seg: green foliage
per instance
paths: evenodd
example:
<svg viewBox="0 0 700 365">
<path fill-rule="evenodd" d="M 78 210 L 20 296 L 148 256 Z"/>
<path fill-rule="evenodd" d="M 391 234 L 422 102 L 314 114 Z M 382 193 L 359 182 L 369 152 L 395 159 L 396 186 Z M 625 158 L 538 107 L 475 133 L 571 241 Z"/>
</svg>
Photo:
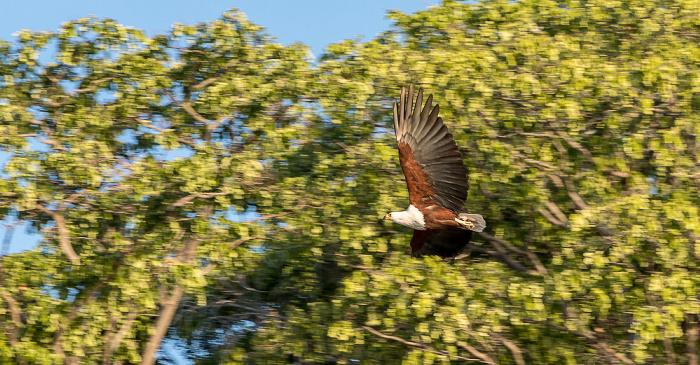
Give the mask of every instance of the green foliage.
<svg viewBox="0 0 700 365">
<path fill-rule="evenodd" d="M 264 192 L 257 188 L 277 178 L 261 165 L 267 159 L 282 159 L 292 144 L 290 136 L 301 134 L 299 95 L 305 95 L 309 68 L 305 47 L 273 44 L 261 30 L 235 11 L 216 21 L 195 26 L 174 26 L 170 34 L 148 39 L 139 30 L 128 29 L 109 20 L 85 19 L 66 24 L 58 33 L 21 32 L 18 45 L 6 47 L 1 57 L 4 81 L 0 90 L 3 151 L 13 154 L 4 171 L 7 177 L 0 180 L 3 214 L 28 221 L 46 236 L 39 250 L 3 259 L 3 296 L 17 303 L 2 308 L 7 331 L 4 340 L 13 345 L 3 349 L 0 357 L 26 363 L 46 363 L 76 358 L 88 364 L 112 357 L 114 361 L 139 362 L 150 341 L 157 343 L 155 319 L 162 315 L 170 302 L 177 304 L 183 290 L 197 303 L 205 304 L 206 276 L 226 272 L 245 273 L 264 257 L 239 243 L 266 236 L 268 230 L 257 224 L 235 224 L 225 217 L 230 210 L 243 211 L 264 203 Z M 55 44 L 57 51 L 49 64 L 40 65 L 36 57 L 44 44 Z"/>
<path fill-rule="evenodd" d="M 57 33 L 20 32 L 17 45 L 0 44 L 0 146 L 12 156 L 0 181 L 0 214 L 30 222 L 46 236 L 38 250 L 3 258 L 1 270 L 0 356 L 5 362 L 54 363 L 77 359 L 90 364 L 109 358 L 126 363 L 147 359 L 169 324 L 173 334 L 187 339 L 203 363 L 446 363 L 459 360 L 487 363 L 691 363 L 698 361 L 700 182 L 697 136 L 700 132 L 700 10 L 695 0 L 573 1 L 450 1 L 415 14 L 390 13 L 397 27 L 368 42 L 347 41 L 332 45 L 313 68 L 303 45 L 280 46 L 234 10 L 216 21 L 193 26 L 175 25 L 169 34 L 150 38 L 108 20 L 86 19 L 68 23 Z M 406 208 L 407 198 L 392 135 L 391 105 L 401 84 L 422 86 L 440 105 L 441 114 L 464 153 L 471 187 L 468 209 L 485 216 L 488 227 L 458 259 L 412 258 L 407 253 L 410 230 L 379 221 L 386 212 Z M 39 50 L 54 43 L 58 48 L 50 64 L 38 64 Z M 241 223 L 231 215 L 254 212 L 260 215 Z"/>
</svg>

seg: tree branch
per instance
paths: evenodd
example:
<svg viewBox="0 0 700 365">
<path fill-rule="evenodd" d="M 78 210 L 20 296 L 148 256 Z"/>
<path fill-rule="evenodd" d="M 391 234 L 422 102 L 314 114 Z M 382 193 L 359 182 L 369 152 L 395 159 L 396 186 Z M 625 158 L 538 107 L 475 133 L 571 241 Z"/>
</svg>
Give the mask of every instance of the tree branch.
<svg viewBox="0 0 700 365">
<path fill-rule="evenodd" d="M 528 250 L 517 248 L 507 241 L 494 236 L 492 236 L 485 232 L 477 232 L 478 235 L 492 243 L 497 250 L 505 256 L 503 257 L 511 260 L 531 275 L 537 275 L 544 274 L 548 271 L 546 269 L 537 256 Z M 502 249 L 504 247 L 513 252 L 518 254 L 527 256 L 535 267 L 536 270 L 533 274 L 533 270 L 528 269 L 511 259 Z"/>
<path fill-rule="evenodd" d="M 250 236 L 245 238 L 241 238 L 234 241 L 227 247 L 230 249 L 232 249 L 247 241 L 264 238 L 264 236 L 262 235 L 253 235 L 255 236 Z"/>
<path fill-rule="evenodd" d="M 99 84 L 103 82 L 112 80 L 118 77 L 114 76 L 110 76 L 104 78 L 95 80 L 90 83 L 91 85 L 85 88 L 73 90 L 69 95 L 74 96 L 80 93 L 92 91 L 96 91 L 98 84 Z"/>
<path fill-rule="evenodd" d="M 505 247 L 509 250 L 515 253 L 523 255 L 526 255 L 526 251 L 521 249 L 514 246 L 510 243 L 500 238 L 491 235 L 485 232 L 477 232 L 478 235 L 490 242 L 495 244 L 504 246 Z"/>
<path fill-rule="evenodd" d="M 555 215 L 558 221 L 559 221 L 563 224 L 568 227 L 569 222 L 567 217 L 562 211 L 555 203 L 550 201 L 545 204 L 545 205 L 549 211 Z"/>
<path fill-rule="evenodd" d="M 206 125 L 210 124 L 209 123 L 208 119 L 207 119 L 203 117 L 197 112 L 192 107 L 188 102 L 182 102 L 177 104 L 182 108 L 191 116 L 196 120 Z"/>
<path fill-rule="evenodd" d="M 698 239 L 694 232 L 690 230 L 688 230 L 689 245 L 688 246 L 689 251 L 694 258 L 699 261 L 700 261 L 700 253 L 698 253 L 695 249 L 695 245 Z"/>
<path fill-rule="evenodd" d="M 487 355 L 479 351 L 474 347 L 468 344 L 459 345 L 458 343 L 458 346 L 466 350 L 471 354 L 479 359 L 484 363 L 492 365 L 498 364 Z"/>
<path fill-rule="evenodd" d="M 204 80 L 197 84 L 189 87 L 190 90 L 195 91 L 199 89 L 203 88 L 219 80 L 224 77 L 225 73 L 236 65 L 241 61 L 237 60 L 231 60 L 225 65 L 223 69 L 219 70 L 217 75 Z M 186 52 L 189 50 L 184 50 L 181 52 Z"/>
<path fill-rule="evenodd" d="M 162 301 L 161 302 L 161 310 L 155 324 L 155 333 L 151 335 L 146 345 L 142 358 L 142 365 L 154 365 L 156 360 L 155 356 L 174 316 L 176 310 L 183 295 L 184 291 L 181 285 L 176 285 L 170 297 Z"/>
<path fill-rule="evenodd" d="M 527 365 L 522 355 L 523 351 L 512 341 L 507 339 L 499 334 L 494 332 L 490 334 L 500 341 L 511 353 L 516 364 L 519 365 Z"/>
<path fill-rule="evenodd" d="M 80 265 L 81 263 L 79 257 L 72 247 L 70 240 L 70 233 L 66 224 L 64 216 L 58 211 L 53 211 L 42 205 L 38 203 L 37 207 L 39 210 L 51 216 L 55 223 L 58 231 L 59 237 L 59 246 L 74 265 Z"/>
<path fill-rule="evenodd" d="M 219 80 L 223 77 L 223 75 L 219 75 L 204 80 L 197 84 L 190 87 L 190 90 L 195 91 L 199 89 L 203 88 Z"/>
<path fill-rule="evenodd" d="M 181 207 L 187 204 L 193 200 L 197 198 L 211 198 L 217 196 L 229 195 L 229 192 L 211 192 L 209 193 L 197 193 L 186 196 L 169 205 L 166 211 L 171 212 L 176 208 Z"/>
<path fill-rule="evenodd" d="M 284 212 L 282 213 L 270 214 L 247 221 L 241 223 L 250 223 L 259 221 L 263 221 L 268 219 L 280 217 L 289 215 L 293 213 L 293 211 L 302 209 L 307 208 L 319 209 L 320 208 L 316 207 L 300 203 L 298 205 L 292 208 L 291 207 L 291 211 Z"/>
<path fill-rule="evenodd" d="M 105 347 L 103 353 L 103 358 L 106 362 L 111 363 L 111 358 L 113 353 L 119 346 L 124 338 L 131 330 L 138 315 L 138 311 L 132 303 L 130 307 L 130 310 L 124 322 L 119 330 L 110 338 L 105 341 Z"/>
<path fill-rule="evenodd" d="M 514 156 L 519 158 L 524 162 L 533 165 L 535 165 L 535 167 L 543 168 L 545 169 L 558 171 L 557 167 L 548 163 L 541 161 L 532 159 L 525 156 L 520 153 L 516 152 L 514 152 Z"/>
<path fill-rule="evenodd" d="M 44 133 L 49 139 L 44 139 L 36 137 L 39 142 L 50 145 L 55 149 L 59 151 L 65 151 L 67 148 L 63 147 L 59 141 L 51 138 L 52 132 L 49 128 L 44 121 L 32 120 L 30 124 L 38 125 Z"/>
<path fill-rule="evenodd" d="M 3 289 L 0 289 L 0 295 L 7 303 L 8 309 L 12 323 L 12 328 L 9 332 L 8 335 L 11 345 L 15 347 L 19 345 L 19 334 L 20 330 L 23 326 L 21 318 L 21 310 L 16 300 L 7 292 Z"/>
<path fill-rule="evenodd" d="M 159 128 L 151 123 L 150 121 L 139 118 L 134 118 L 138 123 L 145 127 L 153 130 L 158 132 L 162 134 L 168 132 L 168 130 L 163 129 Z M 195 143 L 184 138 L 181 137 L 177 139 L 177 141 L 183 144 L 187 145 L 191 147 L 196 147 Z"/>
<path fill-rule="evenodd" d="M 155 332 L 150 337 L 146 345 L 142 358 L 142 365 L 153 365 L 155 362 L 155 356 L 170 325 L 180 302 L 184 294 L 184 290 L 181 284 L 176 284 L 172 290 L 170 297 L 161 301 L 161 309 L 155 324 Z M 185 264 L 189 264 L 192 260 L 199 244 L 200 240 L 194 237 L 187 237 L 184 241 L 184 246 L 177 255 L 177 260 Z M 210 216 L 212 208 L 208 206 L 203 209 L 203 216 Z"/>
<path fill-rule="evenodd" d="M 385 334 L 369 326 L 363 325 L 361 328 L 379 337 L 399 342 L 409 346 L 420 348 L 424 351 L 430 352 L 436 354 L 449 357 L 453 357 L 460 360 L 467 361 L 476 361 L 484 363 L 493 364 L 493 363 L 486 362 L 481 359 L 469 358 L 461 356 L 453 356 L 446 352 L 437 350 L 432 347 L 425 344 L 409 341 L 403 339 L 399 337 L 394 336 Z"/>
<path fill-rule="evenodd" d="M 700 326 L 697 315 L 689 315 L 686 320 L 687 326 L 686 355 L 688 359 L 688 365 L 700 365 L 700 357 L 699 357 L 697 344 L 700 337 Z"/>
<path fill-rule="evenodd" d="M 575 205 L 579 210 L 583 210 L 588 208 L 589 206 L 588 205 L 581 197 L 577 192 L 575 187 L 572 181 L 568 179 L 564 180 L 568 195 L 571 198 Z"/>
<path fill-rule="evenodd" d="M 564 229 L 568 229 L 568 225 L 554 217 L 548 210 L 544 209 L 539 209 L 538 212 L 548 221 L 554 225 Z"/>
<path fill-rule="evenodd" d="M 536 271 L 528 268 L 524 266 L 506 254 L 505 252 L 488 250 L 482 247 L 477 246 L 469 243 L 466 247 L 471 250 L 477 252 L 491 256 L 504 263 L 512 269 L 525 274 L 536 276 L 541 275 Z M 461 258 L 461 256 L 457 256 L 457 258 Z"/>
<path fill-rule="evenodd" d="M 619 353 L 613 349 L 605 342 L 596 338 L 593 334 L 572 330 L 566 327 L 549 322 L 539 321 L 527 318 L 520 318 L 523 322 L 527 323 L 545 325 L 556 329 L 565 332 L 569 333 L 582 338 L 593 344 L 608 354 L 618 359 L 622 363 L 630 365 L 634 365 L 634 362 L 628 358 L 624 355 Z"/>
<path fill-rule="evenodd" d="M 589 150 L 585 148 L 580 144 L 572 139 L 566 132 L 560 129 L 557 133 L 563 140 L 573 148 L 581 152 L 586 158 L 591 163 L 595 164 L 592 154 Z"/>
</svg>

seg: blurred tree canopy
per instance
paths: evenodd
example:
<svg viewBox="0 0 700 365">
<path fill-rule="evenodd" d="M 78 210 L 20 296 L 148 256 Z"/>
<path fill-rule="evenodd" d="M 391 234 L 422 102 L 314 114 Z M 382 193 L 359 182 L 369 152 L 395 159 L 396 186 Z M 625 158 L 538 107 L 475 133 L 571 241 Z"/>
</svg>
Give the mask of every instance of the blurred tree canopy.
<svg viewBox="0 0 700 365">
<path fill-rule="evenodd" d="M 0 176 L 0 218 L 27 223 L 44 237 L 38 249 L 3 257 L 0 262 L 0 358 L 4 364 L 154 363 L 164 337 L 186 343 L 181 350 L 200 363 L 486 363 L 610 363 L 699 364 L 700 321 L 700 4 L 697 0 L 559 1 L 542 0 L 461 2 L 448 0 L 417 14 L 389 13 L 396 27 L 367 42 L 349 40 L 333 44 L 315 65 L 302 44 L 280 45 L 235 10 L 218 20 L 196 25 L 174 25 L 170 34 L 151 37 L 108 19 L 83 19 L 66 23 L 57 33 L 21 31 L 15 43 L 0 41 L 0 150 L 10 156 Z M 391 106 L 401 86 L 412 83 L 434 94 L 442 115 L 463 152 L 471 187 L 468 209 L 485 216 L 488 226 L 457 259 L 411 258 L 407 252 L 411 231 L 379 220 L 386 212 L 405 208 L 408 201 L 392 134 Z"/>
</svg>

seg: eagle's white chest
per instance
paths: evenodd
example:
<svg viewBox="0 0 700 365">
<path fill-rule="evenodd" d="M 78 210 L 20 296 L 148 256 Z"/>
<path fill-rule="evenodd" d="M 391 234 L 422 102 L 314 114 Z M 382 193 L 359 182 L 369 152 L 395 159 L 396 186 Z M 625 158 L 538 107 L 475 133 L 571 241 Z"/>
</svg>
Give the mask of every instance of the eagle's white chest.
<svg viewBox="0 0 700 365">
<path fill-rule="evenodd" d="M 425 223 L 423 214 L 413 205 L 409 205 L 406 211 L 400 212 L 395 212 L 391 213 L 391 220 L 396 223 L 415 229 L 420 230 L 426 230 Z"/>
</svg>

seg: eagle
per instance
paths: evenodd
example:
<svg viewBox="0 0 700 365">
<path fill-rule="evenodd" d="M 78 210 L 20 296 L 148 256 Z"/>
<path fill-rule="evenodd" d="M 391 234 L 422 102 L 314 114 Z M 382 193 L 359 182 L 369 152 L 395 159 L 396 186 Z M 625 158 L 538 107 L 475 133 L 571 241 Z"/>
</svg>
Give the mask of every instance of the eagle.
<svg viewBox="0 0 700 365">
<path fill-rule="evenodd" d="M 437 255 L 445 258 L 456 256 L 470 241 L 473 231 L 482 232 L 486 225 L 482 216 L 477 214 L 469 214 L 465 206 L 469 188 L 466 169 L 455 141 L 438 115 L 439 109 L 438 104 L 430 111 L 433 95 L 429 95 L 422 110 L 423 88 L 419 89 L 414 110 L 413 106 L 414 90 L 412 84 L 407 91 L 402 86 L 400 104 L 394 102 L 393 113 L 395 136 L 398 146 L 400 164 L 404 173 L 409 195 L 410 206 L 404 211 L 388 213 L 383 219 L 415 229 L 410 243 L 412 256 Z"/>
</svg>

